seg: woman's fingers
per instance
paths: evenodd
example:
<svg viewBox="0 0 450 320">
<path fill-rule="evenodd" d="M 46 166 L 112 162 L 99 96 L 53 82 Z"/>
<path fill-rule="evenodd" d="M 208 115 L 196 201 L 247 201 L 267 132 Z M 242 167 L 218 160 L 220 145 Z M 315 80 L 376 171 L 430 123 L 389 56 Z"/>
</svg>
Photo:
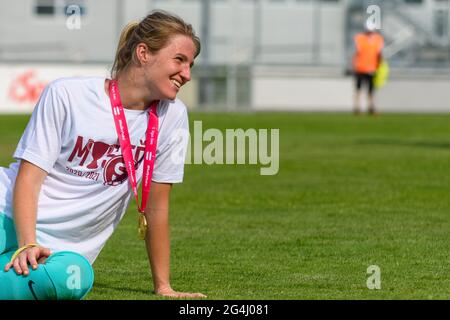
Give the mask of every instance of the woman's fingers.
<svg viewBox="0 0 450 320">
<path fill-rule="evenodd" d="M 18 274 L 22 274 L 22 270 L 20 266 L 20 255 L 16 257 L 13 262 L 13 267 L 16 273 Z"/>
<path fill-rule="evenodd" d="M 5 266 L 4 270 L 5 272 L 9 271 L 12 265 L 13 265 L 11 262 L 9 264 L 8 262 Z"/>
<path fill-rule="evenodd" d="M 5 272 L 9 271 L 12 266 L 16 273 L 20 275 L 20 274 L 27 275 L 29 274 L 29 264 L 33 270 L 37 269 L 39 263 L 45 262 L 46 258 L 51 255 L 50 249 L 41 247 L 34 247 L 23 251 L 11 262 L 5 265 Z"/>
<path fill-rule="evenodd" d="M 184 298 L 206 298 L 207 296 L 201 293 L 180 293 L 181 296 L 179 297 Z"/>
<path fill-rule="evenodd" d="M 24 275 L 28 275 L 29 273 L 28 265 L 28 261 L 29 257 L 27 252 L 25 251 L 19 255 L 19 265 L 23 274 Z"/>
<path fill-rule="evenodd" d="M 41 249 L 39 257 L 41 258 L 42 257 L 49 257 L 51 254 L 51 250 L 49 248 L 39 247 L 40 251 Z"/>
<path fill-rule="evenodd" d="M 27 257 L 30 264 L 33 270 L 37 269 L 38 264 L 36 258 L 37 258 L 34 250 L 29 250 L 28 253 Z"/>
<path fill-rule="evenodd" d="M 183 292 L 169 291 L 171 292 L 159 293 L 159 294 L 165 297 L 174 298 L 206 298 L 207 296 L 201 293 L 193 293 Z"/>
</svg>

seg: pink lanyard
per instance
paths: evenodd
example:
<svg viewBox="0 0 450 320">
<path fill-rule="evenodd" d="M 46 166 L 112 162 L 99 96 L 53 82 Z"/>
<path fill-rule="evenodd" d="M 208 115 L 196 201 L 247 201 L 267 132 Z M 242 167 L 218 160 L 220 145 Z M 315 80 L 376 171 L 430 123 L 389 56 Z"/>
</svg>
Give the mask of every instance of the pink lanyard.
<svg viewBox="0 0 450 320">
<path fill-rule="evenodd" d="M 141 205 L 139 206 L 136 174 L 135 165 L 133 158 L 131 149 L 132 149 L 126 120 L 119 93 L 117 80 L 111 80 L 109 87 L 110 100 L 116 129 L 118 136 L 127 172 L 130 179 L 130 183 L 135 197 L 139 212 L 143 214 L 146 208 L 148 195 L 150 191 L 151 182 L 156 154 L 158 131 L 158 118 L 156 114 L 156 111 L 159 101 L 154 101 L 149 110 L 149 120 L 146 133 L 146 137 L 143 174 L 142 191 Z"/>
</svg>

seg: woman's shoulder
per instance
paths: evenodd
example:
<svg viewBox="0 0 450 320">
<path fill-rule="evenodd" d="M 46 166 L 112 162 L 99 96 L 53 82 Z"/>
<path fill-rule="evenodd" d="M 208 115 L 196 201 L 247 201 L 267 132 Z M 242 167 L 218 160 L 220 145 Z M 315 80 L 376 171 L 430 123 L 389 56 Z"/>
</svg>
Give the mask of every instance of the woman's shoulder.
<svg viewBox="0 0 450 320">
<path fill-rule="evenodd" d="M 84 77 L 78 76 L 80 77 L 64 77 L 56 79 L 50 82 L 47 86 L 50 89 L 55 90 L 58 92 L 69 90 L 69 91 L 78 90 L 88 90 L 90 91 L 95 90 L 99 90 L 104 82 L 106 78 L 98 77 L 92 77 L 82 76 Z"/>
<path fill-rule="evenodd" d="M 88 87 L 92 88 L 94 84 L 104 83 L 105 78 L 94 76 L 79 76 L 75 77 L 64 77 L 58 78 L 52 81 L 47 85 L 52 88 L 84 87 Z"/>
<path fill-rule="evenodd" d="M 103 98 L 104 92 L 104 84 L 105 78 L 99 77 L 89 77 L 85 76 L 83 77 L 65 77 L 59 78 L 49 82 L 45 90 L 49 92 L 53 96 L 57 97 L 63 101 L 67 101 L 75 99 L 79 101 L 80 99 L 87 98 L 91 100 L 93 96 L 100 100 Z"/>
</svg>

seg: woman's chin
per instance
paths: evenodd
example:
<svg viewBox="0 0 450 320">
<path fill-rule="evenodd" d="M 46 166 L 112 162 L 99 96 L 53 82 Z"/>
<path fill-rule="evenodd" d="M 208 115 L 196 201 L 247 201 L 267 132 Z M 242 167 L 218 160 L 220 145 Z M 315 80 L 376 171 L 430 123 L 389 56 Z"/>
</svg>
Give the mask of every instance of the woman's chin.
<svg viewBox="0 0 450 320">
<path fill-rule="evenodd" d="M 162 99 L 169 100 L 175 100 L 177 96 L 177 93 L 175 93 L 171 94 L 163 95 L 166 96 Z"/>
<path fill-rule="evenodd" d="M 157 94 L 159 100 L 172 100 L 176 99 L 176 97 L 178 93 L 179 90 L 168 90 L 164 91 L 160 91 L 158 95 Z"/>
</svg>

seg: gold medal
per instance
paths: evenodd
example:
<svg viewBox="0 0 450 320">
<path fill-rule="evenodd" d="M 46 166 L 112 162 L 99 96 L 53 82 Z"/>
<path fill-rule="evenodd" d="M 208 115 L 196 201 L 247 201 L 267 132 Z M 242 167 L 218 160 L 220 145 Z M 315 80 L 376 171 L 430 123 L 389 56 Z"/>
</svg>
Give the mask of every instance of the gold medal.
<svg viewBox="0 0 450 320">
<path fill-rule="evenodd" d="M 147 227 L 147 222 L 146 218 L 144 214 L 139 214 L 139 224 L 138 229 L 139 237 L 141 240 L 145 240 L 148 226 Z"/>
</svg>

